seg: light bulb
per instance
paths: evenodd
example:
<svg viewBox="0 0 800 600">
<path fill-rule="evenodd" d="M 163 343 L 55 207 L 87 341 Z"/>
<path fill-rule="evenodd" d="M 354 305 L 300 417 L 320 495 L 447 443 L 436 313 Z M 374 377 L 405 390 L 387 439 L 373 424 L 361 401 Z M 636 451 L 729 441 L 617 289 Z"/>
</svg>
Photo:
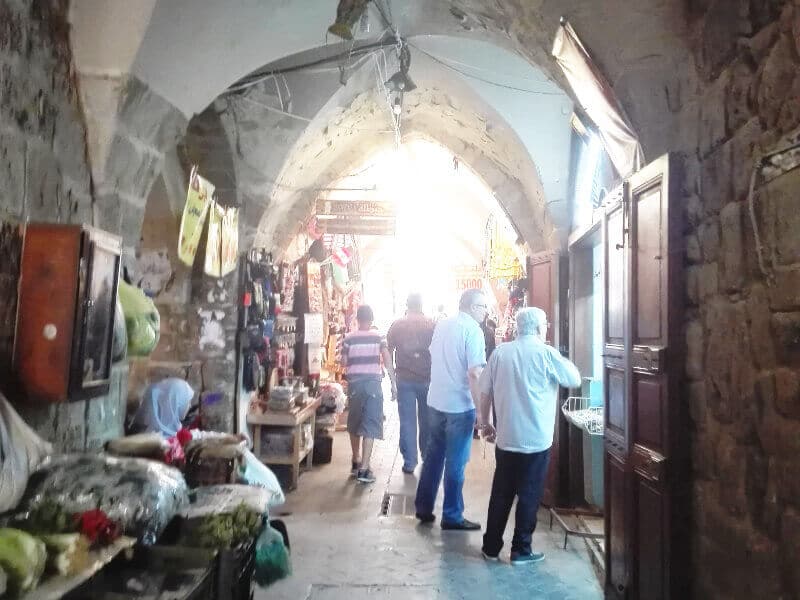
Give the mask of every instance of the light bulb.
<svg viewBox="0 0 800 600">
<path fill-rule="evenodd" d="M 399 97 L 394 100 L 393 109 L 393 113 L 398 116 L 402 113 L 402 103 Z"/>
</svg>

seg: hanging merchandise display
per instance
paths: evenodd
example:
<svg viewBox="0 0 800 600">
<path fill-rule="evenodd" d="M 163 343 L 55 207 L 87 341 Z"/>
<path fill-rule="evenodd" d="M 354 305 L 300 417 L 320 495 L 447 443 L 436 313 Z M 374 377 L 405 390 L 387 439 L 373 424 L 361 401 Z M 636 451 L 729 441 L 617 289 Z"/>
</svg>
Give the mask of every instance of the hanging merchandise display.
<svg viewBox="0 0 800 600">
<path fill-rule="evenodd" d="M 238 241 L 239 209 L 235 207 L 228 207 L 225 211 L 222 220 L 221 257 L 221 275 L 224 276 L 234 271 L 236 268 L 238 256 Z"/>
<path fill-rule="evenodd" d="M 206 250 L 204 272 L 210 276 L 219 278 L 222 274 L 221 246 L 222 238 L 222 225 L 225 209 L 212 200 L 209 210 L 209 221 Z"/>
<path fill-rule="evenodd" d="M 215 188 L 212 184 L 199 175 L 195 165 L 191 172 L 187 194 L 187 198 L 181 222 L 178 249 L 179 259 L 188 266 L 193 266 L 206 217 Z"/>
<path fill-rule="evenodd" d="M 321 313 L 324 311 L 322 290 L 321 269 L 320 264 L 309 260 L 306 265 L 307 277 L 308 301 L 308 312 L 313 313 Z"/>
</svg>

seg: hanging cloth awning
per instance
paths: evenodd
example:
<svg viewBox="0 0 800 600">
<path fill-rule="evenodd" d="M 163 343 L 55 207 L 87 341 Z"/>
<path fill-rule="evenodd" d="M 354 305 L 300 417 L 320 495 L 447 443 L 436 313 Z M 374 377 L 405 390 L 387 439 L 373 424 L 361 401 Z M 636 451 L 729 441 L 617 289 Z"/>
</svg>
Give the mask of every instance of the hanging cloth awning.
<svg viewBox="0 0 800 600">
<path fill-rule="evenodd" d="M 643 152 L 637 137 L 613 91 L 603 75 L 599 70 L 572 27 L 567 21 L 563 19 L 554 40 L 552 53 L 565 75 L 583 109 L 596 125 L 605 148 L 620 176 L 625 177 L 636 171 L 644 162 Z"/>
</svg>

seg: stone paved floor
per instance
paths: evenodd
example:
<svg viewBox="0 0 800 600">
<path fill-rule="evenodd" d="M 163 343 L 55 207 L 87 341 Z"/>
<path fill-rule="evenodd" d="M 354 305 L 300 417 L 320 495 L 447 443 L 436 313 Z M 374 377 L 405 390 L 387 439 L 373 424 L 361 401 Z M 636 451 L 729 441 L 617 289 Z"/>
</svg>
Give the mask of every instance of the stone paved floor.
<svg viewBox="0 0 800 600">
<path fill-rule="evenodd" d="M 397 447 L 398 426 L 395 405 L 387 403 L 386 440 L 376 443 L 373 465 L 378 481 L 372 485 L 362 485 L 349 478 L 350 444 L 345 433 L 335 434 L 333 462 L 301 475 L 298 489 L 288 495 L 286 505 L 275 510 L 287 524 L 292 545 L 293 576 L 267 589 L 256 591 L 256 599 L 318 600 L 382 598 L 411 600 L 422 599 L 516 599 L 589 600 L 603 597 L 583 542 L 571 543 L 565 551 L 561 546 L 563 539 L 556 530 L 550 533 L 544 511 L 540 515 L 540 526 L 534 537 L 534 548 L 547 554 L 546 561 L 535 565 L 510 566 L 505 546 L 501 563 L 487 563 L 480 555 L 481 533 L 444 532 L 437 526 L 421 526 L 412 515 L 379 516 L 384 492 L 414 495 L 417 476 L 403 475 Z M 485 522 L 493 465 L 492 446 L 487 446 L 485 458 L 482 443 L 476 441 L 468 468 L 465 489 L 466 517 Z M 401 498 L 392 505 L 397 508 L 403 503 Z M 508 545 L 511 532 L 505 533 Z"/>
</svg>

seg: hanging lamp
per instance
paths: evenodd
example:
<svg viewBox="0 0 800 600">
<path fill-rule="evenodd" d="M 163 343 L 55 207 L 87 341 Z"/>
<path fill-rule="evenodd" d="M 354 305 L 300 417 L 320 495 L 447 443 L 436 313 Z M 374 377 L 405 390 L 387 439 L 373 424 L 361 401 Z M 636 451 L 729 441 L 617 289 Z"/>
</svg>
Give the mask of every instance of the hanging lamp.
<svg viewBox="0 0 800 600">
<path fill-rule="evenodd" d="M 411 54 L 407 44 L 403 41 L 399 56 L 399 70 L 387 80 L 385 84 L 388 90 L 394 92 L 408 92 L 413 91 L 417 87 L 411 79 L 408 74 L 411 62 Z"/>
</svg>

